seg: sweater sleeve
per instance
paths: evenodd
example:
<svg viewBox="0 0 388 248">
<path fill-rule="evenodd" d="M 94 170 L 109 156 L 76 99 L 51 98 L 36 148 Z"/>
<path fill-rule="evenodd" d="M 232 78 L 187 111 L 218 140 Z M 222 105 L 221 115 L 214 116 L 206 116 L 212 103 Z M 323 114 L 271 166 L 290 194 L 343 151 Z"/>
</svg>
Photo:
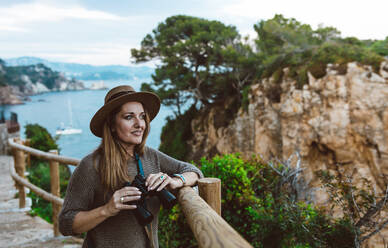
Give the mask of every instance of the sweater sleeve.
<svg viewBox="0 0 388 248">
<path fill-rule="evenodd" d="M 194 172 L 198 174 L 199 178 L 203 178 L 203 174 L 199 168 L 192 164 L 175 159 L 159 151 L 155 150 L 151 148 L 148 148 L 151 152 L 155 154 L 160 165 L 160 167 L 161 171 L 170 175 L 178 173 L 190 172 Z"/>
<path fill-rule="evenodd" d="M 95 177 L 98 175 L 93 166 L 91 156 L 83 159 L 74 171 L 69 182 L 66 193 L 63 206 L 59 215 L 59 228 L 60 232 L 64 235 L 75 235 L 72 228 L 74 218 L 77 213 L 81 211 L 89 211 L 92 207 L 96 184 L 99 180 Z"/>
</svg>

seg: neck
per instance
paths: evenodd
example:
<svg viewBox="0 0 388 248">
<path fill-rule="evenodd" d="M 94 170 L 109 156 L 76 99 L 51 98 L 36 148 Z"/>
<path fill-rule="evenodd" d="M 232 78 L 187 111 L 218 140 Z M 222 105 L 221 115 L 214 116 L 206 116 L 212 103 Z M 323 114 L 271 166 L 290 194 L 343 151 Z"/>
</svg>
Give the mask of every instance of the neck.
<svg viewBox="0 0 388 248">
<path fill-rule="evenodd" d="M 123 147 L 126 152 L 126 154 L 128 155 L 128 159 L 130 157 L 135 157 L 135 145 L 133 144 L 126 144 L 128 143 L 121 142 L 122 147 Z"/>
</svg>

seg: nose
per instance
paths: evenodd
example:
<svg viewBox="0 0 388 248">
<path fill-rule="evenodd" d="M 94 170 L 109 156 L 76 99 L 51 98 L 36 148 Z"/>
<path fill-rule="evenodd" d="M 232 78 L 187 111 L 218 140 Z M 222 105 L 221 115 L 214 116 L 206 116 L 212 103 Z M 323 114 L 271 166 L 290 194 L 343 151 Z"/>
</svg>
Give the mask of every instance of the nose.
<svg viewBox="0 0 388 248">
<path fill-rule="evenodd" d="M 138 117 L 135 118 L 135 123 L 134 123 L 136 128 L 143 128 L 143 130 L 145 126 L 145 122 L 144 119 L 142 119 Z"/>
</svg>

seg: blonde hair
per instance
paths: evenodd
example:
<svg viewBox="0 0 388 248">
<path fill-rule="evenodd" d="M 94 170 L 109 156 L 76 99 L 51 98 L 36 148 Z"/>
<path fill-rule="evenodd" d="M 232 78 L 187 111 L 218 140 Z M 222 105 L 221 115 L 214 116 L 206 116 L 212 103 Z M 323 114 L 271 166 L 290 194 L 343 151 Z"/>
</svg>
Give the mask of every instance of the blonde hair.
<svg viewBox="0 0 388 248">
<path fill-rule="evenodd" d="M 96 162 L 94 162 L 97 170 L 98 170 L 101 182 L 103 186 L 105 193 L 109 191 L 114 191 L 122 187 L 124 183 L 130 180 L 128 173 L 127 162 L 128 153 L 123 146 L 117 136 L 111 131 L 115 125 L 115 116 L 121 110 L 121 106 L 111 112 L 107 117 L 103 127 L 103 134 L 101 143 L 94 153 L 94 158 L 99 155 L 98 167 Z M 143 155 L 146 141 L 150 130 L 150 123 L 149 116 L 146 110 L 144 108 L 146 118 L 145 116 L 146 127 L 143 134 L 143 138 L 141 143 L 135 146 L 134 153 L 139 155 Z"/>
</svg>

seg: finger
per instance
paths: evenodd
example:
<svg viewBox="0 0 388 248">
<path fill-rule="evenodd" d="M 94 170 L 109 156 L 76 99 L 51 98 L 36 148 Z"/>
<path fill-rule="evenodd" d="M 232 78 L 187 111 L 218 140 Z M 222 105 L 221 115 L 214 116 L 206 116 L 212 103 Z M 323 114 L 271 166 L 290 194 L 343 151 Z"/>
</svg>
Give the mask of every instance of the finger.
<svg viewBox="0 0 388 248">
<path fill-rule="evenodd" d="M 151 190 L 154 190 L 155 189 L 163 183 L 168 179 L 168 175 L 162 173 L 160 177 L 158 178 L 157 179 L 151 187 Z"/>
<path fill-rule="evenodd" d="M 138 191 L 140 190 L 136 187 L 131 186 L 127 186 L 123 188 L 120 190 L 133 191 Z"/>
<path fill-rule="evenodd" d="M 148 190 L 153 190 L 159 186 L 159 185 L 163 183 L 164 182 L 160 180 L 156 180 L 153 184 L 148 187 Z"/>
<path fill-rule="evenodd" d="M 148 190 L 149 190 L 155 187 L 156 186 L 155 184 L 159 185 L 160 184 L 162 180 L 160 178 L 163 174 L 164 173 L 159 173 L 157 174 L 153 174 L 153 175 L 149 177 L 148 186 Z"/>
<path fill-rule="evenodd" d="M 128 188 L 127 187 L 121 190 L 119 195 L 120 197 L 125 196 L 140 195 L 141 195 L 141 191 L 138 189 L 134 187 Z"/>
<path fill-rule="evenodd" d="M 156 190 L 156 191 L 160 191 L 167 186 L 167 185 L 171 183 L 171 177 L 170 179 L 169 177 L 165 179 L 159 186 Z"/>
<path fill-rule="evenodd" d="M 120 202 L 121 197 L 125 196 L 129 195 L 127 196 L 137 195 L 141 195 L 141 191 L 135 187 L 125 187 L 121 189 L 114 192 L 113 198 L 114 202 Z"/>
<path fill-rule="evenodd" d="M 120 202 L 123 203 L 134 201 L 136 201 L 140 199 L 142 197 L 139 195 L 135 196 L 124 196 L 120 198 Z"/>
<path fill-rule="evenodd" d="M 136 209 L 137 207 L 137 206 L 133 204 L 129 205 L 124 204 L 120 206 L 120 209 L 125 210 Z"/>
<path fill-rule="evenodd" d="M 154 183 L 154 181 L 156 181 L 162 174 L 163 173 L 158 173 L 156 174 L 151 174 L 147 177 L 146 182 L 146 186 L 148 186 Z"/>
<path fill-rule="evenodd" d="M 155 180 L 158 176 L 159 178 L 161 173 L 156 173 L 158 174 L 150 174 L 146 179 L 145 185 L 148 186 L 150 185 L 151 181 Z"/>
</svg>

